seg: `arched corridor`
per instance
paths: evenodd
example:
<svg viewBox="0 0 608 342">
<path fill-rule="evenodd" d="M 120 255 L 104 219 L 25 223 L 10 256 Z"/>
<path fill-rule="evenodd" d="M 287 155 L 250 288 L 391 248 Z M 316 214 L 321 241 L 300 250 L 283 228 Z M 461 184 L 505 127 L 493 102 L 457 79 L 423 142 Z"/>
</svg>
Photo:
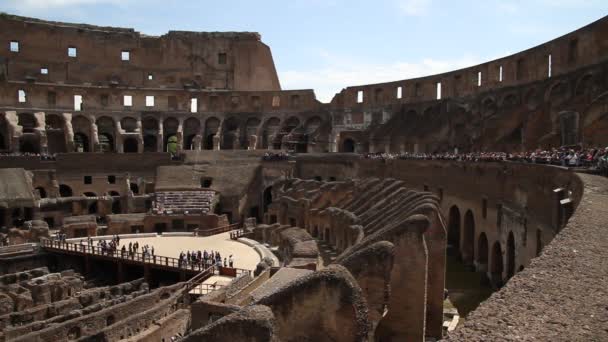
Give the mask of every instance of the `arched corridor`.
<svg viewBox="0 0 608 342">
<path fill-rule="evenodd" d="M 503 262 L 502 249 L 500 244 L 497 240 L 493 245 L 492 250 L 492 259 L 490 272 L 491 276 L 491 282 L 493 286 L 498 287 L 502 287 L 503 283 L 503 277 L 502 279 L 503 269 Z"/>
<path fill-rule="evenodd" d="M 462 245 L 462 259 L 465 264 L 473 264 L 474 258 L 475 234 L 475 222 L 472 210 L 468 210 L 465 214 L 464 221 L 464 231 Z"/>
<path fill-rule="evenodd" d="M 460 256 L 460 231 L 461 217 L 460 212 L 457 206 L 451 206 L 449 213 L 448 232 L 448 236 L 447 243 L 448 253 L 458 256 Z"/>
<path fill-rule="evenodd" d="M 477 246 L 477 256 L 476 260 L 477 266 L 477 271 L 485 273 L 488 269 L 488 241 L 485 233 L 483 231 L 479 236 Z"/>
</svg>

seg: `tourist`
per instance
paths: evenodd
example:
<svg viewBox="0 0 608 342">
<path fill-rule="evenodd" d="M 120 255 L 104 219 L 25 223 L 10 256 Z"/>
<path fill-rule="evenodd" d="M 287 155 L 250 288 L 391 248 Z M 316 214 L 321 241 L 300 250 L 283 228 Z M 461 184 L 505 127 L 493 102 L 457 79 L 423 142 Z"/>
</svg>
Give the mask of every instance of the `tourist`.
<svg viewBox="0 0 608 342">
<path fill-rule="evenodd" d="M 233 268 L 233 258 L 231 254 L 229 257 L 229 267 L 232 268 Z"/>
</svg>

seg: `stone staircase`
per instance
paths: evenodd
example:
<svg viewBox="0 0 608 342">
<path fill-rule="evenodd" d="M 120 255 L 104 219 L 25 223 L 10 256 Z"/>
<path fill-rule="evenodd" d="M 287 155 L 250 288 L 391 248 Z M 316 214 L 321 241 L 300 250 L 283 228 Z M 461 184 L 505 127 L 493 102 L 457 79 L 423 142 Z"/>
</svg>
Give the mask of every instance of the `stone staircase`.
<svg viewBox="0 0 608 342">
<path fill-rule="evenodd" d="M 194 215 L 205 214 L 213 212 L 216 203 L 218 194 L 214 191 L 208 190 L 193 190 L 191 191 L 170 191 L 156 192 L 152 212 L 155 214 L 181 214 Z"/>
</svg>

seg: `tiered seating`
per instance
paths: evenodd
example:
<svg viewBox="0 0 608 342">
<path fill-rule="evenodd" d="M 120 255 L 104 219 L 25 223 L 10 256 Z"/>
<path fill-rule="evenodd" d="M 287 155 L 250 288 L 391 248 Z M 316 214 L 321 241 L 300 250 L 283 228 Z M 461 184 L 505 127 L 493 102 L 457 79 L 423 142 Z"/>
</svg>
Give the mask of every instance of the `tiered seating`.
<svg viewBox="0 0 608 342">
<path fill-rule="evenodd" d="M 205 190 L 195 191 L 172 191 L 156 192 L 152 211 L 156 214 L 165 214 L 169 215 L 174 214 L 191 214 L 193 215 L 204 214 L 212 212 L 214 203 L 215 191 Z"/>
</svg>

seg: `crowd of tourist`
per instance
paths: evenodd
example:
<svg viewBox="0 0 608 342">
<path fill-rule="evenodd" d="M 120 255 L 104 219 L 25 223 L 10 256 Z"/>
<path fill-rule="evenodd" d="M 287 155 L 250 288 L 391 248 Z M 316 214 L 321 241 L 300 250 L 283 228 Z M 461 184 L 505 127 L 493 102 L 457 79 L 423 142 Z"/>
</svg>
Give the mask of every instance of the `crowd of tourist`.
<svg viewBox="0 0 608 342">
<path fill-rule="evenodd" d="M 594 169 L 604 174 L 608 174 L 608 147 L 606 148 L 590 148 L 586 149 L 562 148 L 556 148 L 549 150 L 539 150 L 524 152 L 483 152 L 461 153 L 440 153 L 436 154 L 424 153 L 368 153 L 363 155 L 364 158 L 369 159 L 382 160 L 386 161 L 399 159 L 404 160 L 444 160 L 468 162 L 519 162 L 541 164 L 548 164 L 569 167 L 578 167 Z"/>
<path fill-rule="evenodd" d="M 234 264 L 234 260 L 232 254 L 228 258 L 224 257 L 222 265 L 222 257 L 219 251 L 215 251 L 211 250 L 210 252 L 205 251 L 198 250 L 200 251 L 192 251 L 180 252 L 178 259 L 178 267 L 188 266 L 195 267 L 202 267 L 207 268 L 213 266 L 224 267 L 228 267 L 233 268 Z"/>
<path fill-rule="evenodd" d="M 9 153 L 0 153 L 0 157 L 38 157 L 42 160 L 51 161 L 56 160 L 56 154 L 39 153 L 23 152 L 13 152 Z"/>
<path fill-rule="evenodd" d="M 290 154 L 285 152 L 279 152 L 275 153 L 267 152 L 263 155 L 262 160 L 267 161 L 284 161 L 289 160 L 290 156 Z"/>
</svg>

